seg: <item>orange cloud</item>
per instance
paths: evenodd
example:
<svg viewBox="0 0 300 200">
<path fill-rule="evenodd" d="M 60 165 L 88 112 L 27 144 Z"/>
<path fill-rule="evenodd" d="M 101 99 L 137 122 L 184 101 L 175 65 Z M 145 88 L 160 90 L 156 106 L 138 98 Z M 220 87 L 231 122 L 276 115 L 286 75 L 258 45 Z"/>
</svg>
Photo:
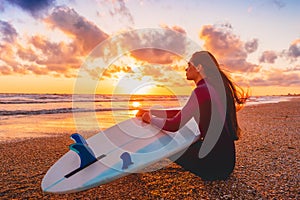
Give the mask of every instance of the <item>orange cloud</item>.
<svg viewBox="0 0 300 200">
<path fill-rule="evenodd" d="M 128 73 L 133 73 L 132 68 L 129 66 L 122 66 L 112 65 L 110 66 L 103 72 L 102 77 L 105 78 L 109 78 L 113 77 L 118 78 L 116 74 L 121 72 Z"/>
<path fill-rule="evenodd" d="M 17 54 L 19 57 L 20 58 L 23 60 L 27 60 L 28 61 L 33 62 L 38 59 L 38 57 L 35 52 L 31 47 L 28 47 L 27 49 L 20 45 L 18 45 Z"/>
<path fill-rule="evenodd" d="M 180 57 L 172 53 L 165 50 L 152 48 L 146 48 L 148 49 L 143 49 L 135 50 L 131 52 L 131 55 L 137 59 L 140 60 L 150 63 L 155 64 L 170 64 L 176 60 L 180 59 Z"/>
<path fill-rule="evenodd" d="M 221 65 L 233 72 L 234 81 L 238 82 L 240 85 L 249 86 L 300 86 L 300 74 L 296 72 L 298 66 L 289 68 L 284 67 L 280 69 L 269 66 L 267 70 L 266 70 L 261 66 L 251 63 L 247 61 L 248 54 L 254 52 L 258 47 L 258 40 L 254 39 L 247 42 L 242 41 L 239 37 L 232 32 L 232 28 L 230 24 L 226 24 L 221 26 L 209 25 L 203 26 L 199 36 L 204 42 L 204 47 L 215 55 Z M 273 51 L 264 51 L 259 58 L 259 62 L 274 64 L 279 56 L 294 61 L 300 56 L 300 40 L 295 40 L 290 46 L 288 50 L 284 50 L 282 53 Z M 235 72 L 239 73 L 242 72 L 243 76 L 238 76 Z"/>
<path fill-rule="evenodd" d="M 74 42 L 78 44 L 76 44 L 77 48 L 81 48 L 83 54 L 87 54 L 101 42 L 109 37 L 105 32 L 101 30 L 93 23 L 89 21 L 85 18 L 81 16 L 73 9 L 69 8 L 65 6 L 55 7 L 53 13 L 44 21 L 54 28 L 58 28 L 65 33 L 74 37 Z"/>
<path fill-rule="evenodd" d="M 18 62 L 15 55 L 14 46 L 13 44 L 6 43 L 1 45 L 1 48 L 2 46 L 0 53 L 0 60 L 2 64 L 0 64 L 0 74 L 6 75 L 10 75 L 14 73 L 25 74 L 26 74 L 26 70 L 22 64 Z"/>
<path fill-rule="evenodd" d="M 274 51 L 264 51 L 260 58 L 259 59 L 260 62 L 270 63 L 274 64 L 276 59 L 278 58 L 277 53 Z"/>
<path fill-rule="evenodd" d="M 186 33 L 185 29 L 179 26 L 175 25 L 171 27 L 165 24 L 162 24 L 161 26 L 162 28 L 171 30 L 179 32 L 183 34 L 187 34 Z"/>
<path fill-rule="evenodd" d="M 47 75 L 49 74 L 49 70 L 48 69 L 35 64 L 33 64 L 28 66 L 27 65 L 27 70 L 33 73 L 33 74 L 40 75 Z"/>
<path fill-rule="evenodd" d="M 141 49 L 136 50 L 131 52 L 131 55 L 137 59 L 150 63 L 155 64 L 170 64 L 181 59 L 187 48 L 187 44 L 185 40 L 186 32 L 182 27 L 176 26 L 170 27 L 166 25 L 161 25 L 164 31 L 160 33 L 148 34 L 148 37 L 142 38 L 138 38 L 138 42 L 142 43 L 146 43 L 145 46 L 149 46 L 149 48 Z M 179 51 L 182 55 L 176 55 Z M 135 42 L 137 41 L 132 41 Z"/>
<path fill-rule="evenodd" d="M 112 40 L 106 40 L 104 46 L 99 46 L 90 56 L 91 64 L 86 65 L 84 69 L 93 79 L 99 79 L 102 73 L 102 79 L 108 78 L 118 78 L 119 74 L 118 75 L 119 70 L 130 73 L 125 76 L 137 80 L 141 80 L 146 76 L 151 77 L 157 81 L 162 81 L 169 80 L 170 83 L 175 78 L 165 75 L 172 71 L 181 70 L 185 68 L 176 66 L 176 63 L 183 59 L 181 55 L 187 55 L 188 48 L 190 44 L 186 39 L 185 35 L 177 31 L 172 30 L 169 28 L 164 29 L 143 29 L 135 31 L 130 31 L 113 37 Z M 130 74 L 132 72 L 125 69 L 118 69 L 116 66 L 131 66 L 131 63 L 137 71 L 134 75 Z M 127 58 L 119 63 L 114 59 L 121 55 Z M 113 68 L 104 66 L 110 64 L 110 62 L 115 62 Z M 107 51 L 107 46 L 109 46 L 109 51 Z M 181 28 L 177 27 L 175 28 L 179 30 Z M 101 64 L 97 64 L 98 61 Z M 167 67 L 172 66 L 173 68 Z M 182 74 L 180 76 L 182 79 Z"/>
<path fill-rule="evenodd" d="M 128 66 L 121 66 L 113 64 L 106 68 L 100 67 L 89 68 L 85 69 L 91 78 L 95 80 L 99 80 L 97 79 L 103 80 L 109 78 L 114 78 L 118 79 L 119 78 L 118 76 L 119 74 L 117 73 L 133 73 L 132 67 Z"/>
<path fill-rule="evenodd" d="M 55 74 L 60 76 L 71 77 L 75 76 L 74 69 L 78 69 L 81 65 L 81 55 L 78 49 L 74 43 L 68 44 L 61 42 L 57 43 L 48 41 L 47 39 L 41 36 L 34 36 L 29 41 L 35 49 L 36 54 L 33 54 L 35 59 L 35 63 L 42 67 L 47 66 L 43 70 L 47 69 L 50 74 Z M 28 56 L 23 57 L 26 55 L 26 50 L 23 49 L 20 56 L 24 58 L 28 58 Z M 31 55 L 33 50 L 29 48 L 28 50 Z M 37 72 L 36 70 L 32 72 Z"/>
<path fill-rule="evenodd" d="M 293 86 L 299 86 L 300 84 L 300 77 L 299 73 L 287 73 L 281 70 L 271 70 L 268 72 L 266 72 L 259 77 L 254 78 L 250 80 L 250 85 L 253 86 L 284 86 L 288 87 Z"/>
<path fill-rule="evenodd" d="M 185 66 L 181 66 L 176 64 L 171 65 L 157 64 L 146 64 L 139 66 L 138 70 L 139 72 L 134 74 L 136 79 L 142 80 L 144 76 L 145 77 L 151 77 L 153 81 L 154 81 L 161 85 L 169 87 L 184 87 L 188 85 L 189 85 L 186 80 L 185 75 Z"/>
<path fill-rule="evenodd" d="M 260 66 L 247 62 L 248 52 L 252 52 L 256 50 L 258 45 L 256 39 L 246 43 L 240 40 L 240 38 L 233 34 L 231 24 L 226 24 L 220 27 L 211 25 L 207 25 L 203 26 L 201 31 L 199 35 L 200 39 L 204 40 L 204 47 L 215 55 L 220 63 L 227 67 L 230 71 L 247 72 L 257 72 L 260 70 Z"/>
<path fill-rule="evenodd" d="M 28 39 L 28 45 L 26 46 L 19 44 L 17 40 L 13 43 L 5 43 L 0 46 L 2 46 L 0 54 L 0 74 L 6 75 L 17 74 L 26 74 L 47 75 L 60 76 L 71 77 L 75 77 L 77 69 L 81 66 L 81 56 L 74 44 L 67 44 L 63 42 L 56 43 L 47 40 L 47 38 L 42 36 L 37 35 Z"/>
<path fill-rule="evenodd" d="M 145 65 L 140 67 L 141 73 L 140 75 L 143 77 L 144 76 L 150 76 L 154 78 L 155 79 L 162 78 L 164 76 L 165 72 L 165 68 L 161 66 L 153 65 Z"/>
</svg>

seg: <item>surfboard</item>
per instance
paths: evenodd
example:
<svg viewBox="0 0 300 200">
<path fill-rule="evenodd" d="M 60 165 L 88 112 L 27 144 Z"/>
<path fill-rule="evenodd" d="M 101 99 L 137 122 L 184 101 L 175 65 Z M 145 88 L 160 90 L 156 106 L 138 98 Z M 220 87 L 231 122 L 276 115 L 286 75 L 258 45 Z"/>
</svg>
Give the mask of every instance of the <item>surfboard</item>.
<svg viewBox="0 0 300 200">
<path fill-rule="evenodd" d="M 57 161 L 47 172 L 42 180 L 41 187 L 43 191 L 53 193 L 69 193 L 81 191 L 107 183 L 131 173 L 137 173 L 147 167 L 161 160 L 169 157 L 184 150 L 191 144 L 198 139 L 200 133 L 196 122 L 193 118 L 183 127 L 178 132 L 169 132 L 161 130 L 155 126 L 144 123 L 138 116 L 119 123 L 91 137 L 86 140 L 78 134 L 74 134 L 70 137 L 76 142 L 70 145 L 70 150 Z"/>
</svg>

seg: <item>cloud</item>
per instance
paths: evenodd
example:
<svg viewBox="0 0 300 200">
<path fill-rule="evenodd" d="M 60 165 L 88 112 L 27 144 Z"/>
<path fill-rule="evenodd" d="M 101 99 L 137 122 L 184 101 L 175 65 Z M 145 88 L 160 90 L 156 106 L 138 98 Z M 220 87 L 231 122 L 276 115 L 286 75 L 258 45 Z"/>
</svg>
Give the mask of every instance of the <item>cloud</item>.
<svg viewBox="0 0 300 200">
<path fill-rule="evenodd" d="M 81 63 L 80 57 L 82 56 L 77 47 L 76 44 L 72 43 L 68 44 L 63 42 L 59 42 L 57 43 L 49 41 L 44 37 L 36 35 L 31 38 L 29 42 L 32 44 L 35 50 L 30 49 L 26 49 L 18 52 L 19 57 L 25 59 L 33 61 L 40 66 L 45 66 L 44 72 L 46 70 L 50 73 L 48 74 L 54 73 L 57 75 L 61 75 L 67 77 L 71 77 L 75 76 L 74 69 L 78 69 L 80 67 Z M 31 56 L 34 50 L 35 57 Z M 35 72 L 37 71 L 32 71 Z"/>
<path fill-rule="evenodd" d="M 1 41 L 1 40 L 6 42 L 11 43 L 15 42 L 16 39 L 18 35 L 16 29 L 9 23 L 5 21 L 0 20 L 0 43 Z"/>
<path fill-rule="evenodd" d="M 112 17 L 117 16 L 115 15 L 120 15 L 121 20 L 124 20 L 129 22 L 133 25 L 134 24 L 134 20 L 129 10 L 126 5 L 125 0 L 112 0 L 112 4 L 111 5 L 113 6 L 111 10 L 109 12 Z M 104 3 L 107 5 L 107 4 L 106 0 Z"/>
<path fill-rule="evenodd" d="M 269 63 L 274 64 L 276 59 L 278 58 L 277 53 L 274 51 L 264 51 L 259 59 L 259 62 Z"/>
<path fill-rule="evenodd" d="M 119 31 L 118 26 L 122 29 L 125 27 L 128 28 L 134 28 L 134 23 L 135 25 L 134 19 L 129 8 L 128 8 L 126 4 L 129 1 L 125 0 L 95 0 L 98 4 L 99 10 L 96 12 L 97 16 L 106 18 L 106 23 L 113 23 L 114 27 L 112 28 L 116 28 L 115 31 Z"/>
<path fill-rule="evenodd" d="M 103 73 L 101 78 L 103 79 L 104 78 L 111 78 L 113 77 L 118 79 L 117 73 L 133 73 L 133 71 L 131 67 L 129 66 L 124 66 L 112 65 L 106 69 Z M 95 74 L 98 76 L 99 76 L 99 74 Z"/>
<path fill-rule="evenodd" d="M 150 76 L 156 78 L 154 79 L 160 78 L 165 75 L 164 74 L 163 71 L 165 70 L 162 66 L 150 65 L 146 65 L 141 67 L 141 74 L 142 78 L 144 76 Z"/>
<path fill-rule="evenodd" d="M 184 29 L 177 26 L 170 28 L 165 28 L 155 29 L 151 28 L 147 29 L 139 29 L 118 34 L 111 36 L 109 40 L 105 40 L 91 55 L 90 53 L 88 60 L 89 64 L 84 65 L 82 69 L 90 75 L 94 79 L 104 71 L 105 67 L 110 65 L 112 63 L 116 62 L 116 58 L 125 57 L 129 58 L 130 61 L 134 60 L 133 66 L 140 66 L 138 70 L 140 75 L 130 75 L 133 79 L 140 80 L 146 76 L 150 76 L 158 81 L 163 79 L 167 80 L 175 76 L 161 76 L 167 71 L 177 71 L 175 70 L 183 67 L 171 68 L 166 69 L 167 66 L 173 66 L 181 60 L 189 59 L 191 54 L 194 53 L 195 48 L 199 49 L 199 46 L 187 39 Z M 110 71 L 106 71 L 103 77 L 114 77 Z M 155 66 L 153 67 L 145 68 L 144 66 Z M 132 63 L 127 63 L 128 67 Z M 126 63 L 121 63 L 125 66 L 126 66 Z M 175 29 L 179 31 L 174 31 Z"/>
<path fill-rule="evenodd" d="M 245 51 L 246 49 L 247 53 L 252 53 L 256 51 L 258 47 L 258 39 L 253 39 L 250 41 L 246 42 L 244 46 L 245 46 Z"/>
<path fill-rule="evenodd" d="M 158 84 L 169 87 L 184 87 L 188 85 L 189 85 L 185 77 L 185 67 L 176 65 L 176 64 L 171 65 L 155 64 L 148 64 L 142 65 L 142 64 L 137 68 L 138 72 L 134 74 L 137 79 L 141 80 L 145 77 L 151 77 L 152 80 L 157 82 Z"/>
<path fill-rule="evenodd" d="M 178 26 L 169 27 L 164 24 L 161 29 L 155 31 L 151 30 L 145 30 L 145 33 L 138 35 L 134 33 L 129 37 L 133 38 L 124 45 L 133 45 L 140 44 L 148 48 L 139 49 L 132 51 L 131 54 L 134 57 L 139 60 L 154 64 L 170 64 L 179 60 L 184 56 L 188 54 L 189 49 L 190 41 L 186 40 L 186 31 L 182 28 Z"/>
<path fill-rule="evenodd" d="M 179 86 L 186 86 L 188 85 L 185 80 L 184 69 L 181 65 L 182 64 L 186 65 L 186 59 L 189 59 L 191 54 L 194 53 L 195 49 L 199 50 L 200 49 L 199 45 L 187 39 L 184 29 L 177 26 L 169 27 L 165 26 L 165 28 L 155 29 L 141 29 L 122 33 L 115 36 L 111 36 L 111 40 L 106 40 L 105 42 L 104 49 L 98 49 L 94 53 L 90 55 L 90 60 L 91 64 L 84 65 L 84 69 L 93 79 L 97 79 L 104 69 L 106 64 L 107 66 L 112 62 L 116 62 L 116 58 L 120 58 L 120 56 L 127 56 L 130 58 L 126 60 L 130 63 L 122 63 L 122 66 L 130 66 L 132 60 L 134 63 L 134 73 L 128 73 L 123 76 L 129 79 L 144 81 L 146 77 L 160 84 L 170 85 L 170 87 Z M 117 78 L 119 74 L 107 69 L 103 74 L 102 79 L 109 78 Z M 109 52 L 105 47 L 109 46 Z M 178 63 L 181 66 L 177 66 Z"/>
<path fill-rule="evenodd" d="M 135 50 L 131 52 L 131 55 L 137 59 L 140 60 L 144 61 L 148 63 L 155 64 L 169 64 L 175 61 L 176 60 L 180 59 L 179 57 L 172 53 L 165 50 L 152 48 L 149 48 L 145 49 Z"/>
<path fill-rule="evenodd" d="M 58 28 L 71 37 L 73 37 L 75 42 L 77 43 L 78 48 L 82 48 L 83 54 L 87 54 L 101 42 L 109 37 L 105 32 L 101 30 L 93 23 L 89 21 L 85 18 L 81 16 L 73 9 L 63 6 L 59 6 L 61 7 L 56 7 L 52 14 L 45 21 L 50 24 L 54 28 Z"/>
<path fill-rule="evenodd" d="M 300 39 L 295 39 L 288 48 L 281 51 L 276 51 L 270 50 L 264 51 L 260 57 L 259 58 L 259 62 L 268 63 L 274 64 L 277 58 L 278 60 L 279 56 L 281 58 L 291 62 L 292 63 L 296 63 L 298 58 L 300 57 Z"/>
<path fill-rule="evenodd" d="M 125 74 L 133 73 L 132 67 L 128 66 L 122 66 L 115 64 L 113 64 L 106 68 L 105 69 L 99 66 L 91 68 L 89 68 L 86 70 L 92 79 L 97 80 L 103 80 L 108 78 L 109 79 L 113 78 L 117 79 L 121 78 L 119 76 L 120 74 L 118 73 L 127 73 Z"/>
<path fill-rule="evenodd" d="M 300 86 L 300 75 L 295 73 L 287 74 L 279 73 L 275 73 L 277 74 L 270 74 L 267 81 L 272 83 L 272 85 L 289 86 Z"/>
<path fill-rule="evenodd" d="M 37 60 L 38 59 L 38 55 L 36 53 L 32 48 L 29 47 L 27 48 L 22 47 L 24 46 L 18 45 L 17 55 L 23 60 L 30 61 L 28 62 L 33 62 Z"/>
<path fill-rule="evenodd" d="M 286 3 L 284 1 L 276 0 L 272 0 L 272 4 L 274 5 L 279 9 L 280 9 L 286 6 Z"/>
<path fill-rule="evenodd" d="M 0 74 L 3 75 L 10 75 L 12 72 L 10 67 L 5 65 L 0 64 Z"/>
<path fill-rule="evenodd" d="M 288 50 L 287 54 L 291 59 L 295 59 L 299 57 L 300 57 L 300 39 L 296 39 L 298 40 L 293 41 Z"/>
<path fill-rule="evenodd" d="M 283 86 L 287 87 L 294 86 L 300 86 L 300 77 L 299 73 L 286 73 L 283 71 L 276 71 L 272 70 L 270 71 L 265 73 L 260 76 L 262 77 L 257 77 L 250 80 L 250 85 L 253 86 Z"/>
<path fill-rule="evenodd" d="M 75 10 L 67 7 L 56 7 L 53 11 L 44 21 L 52 28 L 59 29 L 72 40 L 66 41 L 53 42 L 46 36 L 40 35 L 36 35 L 26 38 L 29 45 L 19 44 L 16 39 L 17 33 L 9 23 L 1 22 L 1 32 L 5 32 L 3 40 L 5 42 L 2 48 L 3 52 L 0 55 L 0 66 L 1 64 L 0 74 L 30 74 L 55 76 L 74 77 L 82 63 L 82 59 L 99 43 L 108 38 L 108 35 L 94 24 L 78 14 Z M 187 49 L 187 43 L 185 40 L 185 30 L 178 26 L 168 27 L 166 25 L 164 29 L 147 29 L 141 34 L 136 34 L 136 32 L 130 32 L 127 34 L 128 38 L 116 42 L 118 48 L 127 48 L 129 45 L 133 50 L 135 46 L 144 46 L 150 48 L 138 49 L 127 54 L 130 56 L 134 56 L 137 61 L 142 64 L 152 63 L 170 64 L 181 58 L 168 50 L 173 50 L 180 54 L 184 54 Z M 118 72 L 133 73 L 131 66 L 121 67 L 119 64 L 108 68 L 103 74 L 103 77 L 113 77 L 117 78 Z M 146 68 L 144 74 L 151 74 L 156 77 L 162 79 L 161 73 L 159 68 Z M 95 68 L 87 72 L 92 76 L 99 76 L 99 69 Z M 105 52 L 101 52 L 101 56 L 105 56 Z M 115 50 L 110 49 L 109 53 Z"/>
<path fill-rule="evenodd" d="M 2 44 L 0 50 L 0 74 L 5 75 L 9 75 L 15 73 L 22 74 L 26 74 L 26 71 L 21 64 L 18 63 L 15 58 L 14 45 L 14 43 L 10 43 L 6 42 L 7 43 Z"/>
<path fill-rule="evenodd" d="M 199 35 L 200 39 L 204 40 L 204 48 L 214 54 L 220 63 L 227 67 L 230 71 L 247 72 L 256 72 L 260 70 L 260 66 L 247 62 L 248 53 L 255 51 L 257 48 L 257 39 L 253 39 L 252 41 L 245 43 L 237 36 L 232 32 L 232 26 L 229 24 L 225 24 L 220 26 L 214 25 L 207 25 L 203 26 L 201 31 Z"/>
<path fill-rule="evenodd" d="M 258 86 L 300 86 L 300 74 L 296 72 L 299 68 L 299 66 L 288 68 L 290 69 L 283 68 L 279 69 L 271 67 L 266 70 L 261 66 L 251 63 L 247 61 L 248 54 L 257 50 L 258 46 L 258 40 L 254 39 L 247 42 L 244 42 L 232 32 L 232 27 L 228 25 L 224 26 L 207 25 L 202 28 L 200 34 L 200 38 L 204 40 L 204 47 L 215 55 L 220 63 L 225 65 L 234 75 L 237 72 L 241 72 L 247 76 L 246 79 L 242 77 L 235 78 L 236 81 L 243 85 Z M 300 55 L 300 47 L 299 49 L 300 40 L 295 40 L 284 53 L 273 51 L 264 51 L 260 57 L 259 62 L 275 64 L 277 58 L 282 57 L 292 59 L 297 59 Z"/>
<path fill-rule="evenodd" d="M 35 64 L 31 64 L 33 65 L 28 65 L 27 68 L 27 70 L 36 75 L 48 75 L 49 73 L 49 71 L 47 70 L 48 69 Z"/>
<path fill-rule="evenodd" d="M 56 2 L 56 0 L 6 0 L 6 2 L 11 3 L 9 4 L 14 5 L 19 7 L 23 10 L 30 13 L 32 16 L 37 17 L 41 16 L 42 15 L 44 11 L 46 11 L 50 8 L 54 6 Z"/>
<path fill-rule="evenodd" d="M 186 35 L 186 30 L 183 28 L 179 26 L 175 25 L 171 27 L 165 24 L 162 24 L 161 26 L 162 28 L 171 30 L 176 31 L 178 32 Z"/>
<path fill-rule="evenodd" d="M 285 72 L 291 72 L 296 71 L 300 71 L 300 65 L 295 65 L 297 66 L 289 67 L 286 69 L 285 68 Z"/>
<path fill-rule="evenodd" d="M 71 77 L 75 76 L 78 68 L 80 67 L 82 62 L 81 59 L 82 56 L 73 42 L 69 44 L 62 42 L 54 42 L 48 41 L 46 37 L 36 35 L 28 39 L 27 43 L 31 45 L 23 46 L 16 41 L 13 43 L 9 43 L 7 42 L 1 45 L 0 54 L 0 74 L 4 75 L 19 74 L 28 74 L 45 75 Z"/>
</svg>

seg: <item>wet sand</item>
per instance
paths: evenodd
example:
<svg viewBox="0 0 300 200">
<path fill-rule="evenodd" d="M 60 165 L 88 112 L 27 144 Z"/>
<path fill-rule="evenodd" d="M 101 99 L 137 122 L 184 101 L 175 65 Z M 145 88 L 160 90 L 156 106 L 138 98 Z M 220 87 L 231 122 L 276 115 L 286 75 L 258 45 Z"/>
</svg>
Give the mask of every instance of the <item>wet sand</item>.
<svg viewBox="0 0 300 200">
<path fill-rule="evenodd" d="M 300 183 L 300 156 L 299 152 L 300 142 L 300 99 L 295 99 L 289 102 L 283 102 L 275 104 L 264 104 L 246 107 L 238 113 L 239 122 L 243 131 L 241 139 L 236 142 L 237 154 L 237 163 L 233 174 L 225 181 L 204 181 L 200 178 L 184 170 L 176 164 L 171 164 L 164 168 L 153 172 L 134 174 L 124 177 L 110 183 L 82 192 L 62 195 L 45 193 L 40 188 L 42 178 L 50 167 L 64 154 L 68 151 L 68 145 L 72 143 L 68 135 L 56 133 L 54 128 L 52 137 L 27 139 L 20 141 L 1 142 L 0 147 L 1 154 L 0 169 L 0 199 L 300 199 L 299 187 Z"/>
</svg>

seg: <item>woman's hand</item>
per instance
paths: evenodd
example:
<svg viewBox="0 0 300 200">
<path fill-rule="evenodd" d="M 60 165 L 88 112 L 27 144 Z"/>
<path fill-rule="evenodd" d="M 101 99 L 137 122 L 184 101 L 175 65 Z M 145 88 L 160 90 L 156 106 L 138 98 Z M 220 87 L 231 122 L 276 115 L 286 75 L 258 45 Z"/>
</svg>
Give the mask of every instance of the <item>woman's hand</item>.
<svg viewBox="0 0 300 200">
<path fill-rule="evenodd" d="M 150 112 L 148 110 L 140 109 L 139 109 L 135 116 L 138 117 L 142 117 L 142 115 L 146 112 Z"/>
<path fill-rule="evenodd" d="M 144 114 L 143 112 L 142 119 L 144 122 L 149 123 L 151 122 L 151 116 L 150 112 L 145 112 Z"/>
</svg>

